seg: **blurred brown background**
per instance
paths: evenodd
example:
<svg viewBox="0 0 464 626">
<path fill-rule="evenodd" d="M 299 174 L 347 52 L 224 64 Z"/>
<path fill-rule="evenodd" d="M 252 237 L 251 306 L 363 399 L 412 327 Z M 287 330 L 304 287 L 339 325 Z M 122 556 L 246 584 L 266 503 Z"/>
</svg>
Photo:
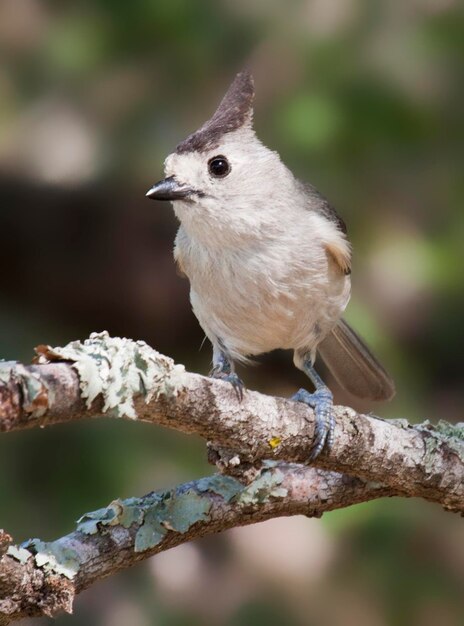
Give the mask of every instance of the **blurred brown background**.
<svg viewBox="0 0 464 626">
<path fill-rule="evenodd" d="M 464 177 L 462 172 L 464 132 L 464 13 L 462 3 L 445 0 L 374 1 L 348 0 L 197 0 L 0 0 L 0 230 L 1 234 L 0 357 L 28 361 L 38 343 L 61 345 L 99 330 L 144 340 L 195 371 L 208 372 L 210 353 L 188 303 L 188 283 L 177 276 L 171 254 L 176 225 L 171 209 L 145 200 L 145 192 L 162 174 L 163 159 L 182 138 L 210 116 L 234 74 L 251 59 L 257 86 L 256 125 L 259 136 L 300 176 L 310 180 L 332 201 L 348 224 L 354 247 L 353 296 L 347 316 L 369 341 L 397 380 L 397 397 L 389 406 L 361 407 L 392 418 L 463 420 L 464 390 L 462 373 L 464 293 Z M 263 625 L 451 626 L 464 624 L 464 536 L 461 520 L 425 502 L 387 499 L 326 515 L 322 520 L 282 519 L 181 547 L 100 584 L 78 597 L 74 616 L 59 617 L 57 624 L 108 626 Z M 0 437 L 0 524 L 20 541 L 34 535 L 48 540 L 70 531 L 77 516 L 120 497 L 134 496 L 208 473 L 204 442 L 147 425 L 101 420 Z M 274 354 L 242 374 L 249 387 L 287 396 L 306 381 L 292 366 L 290 354 Z M 337 401 L 353 402 L 338 392 Z M 29 620 L 38 626 L 49 620 Z"/>
</svg>

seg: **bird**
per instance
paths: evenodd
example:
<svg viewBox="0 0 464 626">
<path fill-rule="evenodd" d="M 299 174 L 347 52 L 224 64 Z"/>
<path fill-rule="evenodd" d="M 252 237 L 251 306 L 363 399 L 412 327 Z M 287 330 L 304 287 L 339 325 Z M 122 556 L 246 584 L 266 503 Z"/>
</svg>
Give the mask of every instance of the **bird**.
<svg viewBox="0 0 464 626">
<path fill-rule="evenodd" d="M 342 388 L 359 398 L 373 400 L 390 400 L 396 391 L 393 380 L 360 337 L 342 317 L 351 295 L 351 248 L 345 223 L 332 206 L 311 184 L 301 182 L 283 162 L 277 152 L 268 148 L 257 138 L 253 125 L 254 78 L 246 68 L 237 74 L 211 118 L 179 144 L 164 162 L 165 177 L 150 188 L 145 196 L 156 201 L 170 201 L 180 224 L 175 240 L 174 257 L 179 269 L 190 280 L 190 299 L 193 310 L 213 349 L 211 376 L 232 383 L 239 400 L 243 399 L 244 385 L 235 370 L 235 363 L 248 363 L 256 356 L 278 349 L 293 350 L 293 364 L 308 376 L 315 390 L 300 389 L 290 398 L 314 409 L 315 429 L 308 462 L 314 461 L 324 449 L 330 450 L 334 440 L 333 394 L 315 369 L 316 354 L 320 356 Z"/>
</svg>

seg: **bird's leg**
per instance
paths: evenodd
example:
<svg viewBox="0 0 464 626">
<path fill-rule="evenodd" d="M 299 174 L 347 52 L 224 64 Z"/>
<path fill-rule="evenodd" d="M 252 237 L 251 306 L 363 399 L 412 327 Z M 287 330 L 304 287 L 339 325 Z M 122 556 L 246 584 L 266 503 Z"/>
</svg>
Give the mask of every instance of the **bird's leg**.
<svg viewBox="0 0 464 626">
<path fill-rule="evenodd" d="M 308 375 L 315 388 L 315 392 L 311 393 L 304 389 L 300 389 L 291 399 L 295 401 L 302 402 L 314 409 L 316 423 L 315 424 L 314 442 L 309 457 L 309 461 L 316 459 L 325 446 L 329 451 L 332 446 L 334 434 L 335 420 L 332 413 L 333 403 L 333 395 L 315 370 L 310 358 L 307 355 L 304 360 L 302 369 Z"/>
<path fill-rule="evenodd" d="M 235 372 L 232 361 L 225 351 L 214 346 L 213 353 L 213 366 L 210 375 L 213 378 L 217 378 L 231 383 L 240 402 L 243 401 L 244 385 L 242 381 Z"/>
</svg>

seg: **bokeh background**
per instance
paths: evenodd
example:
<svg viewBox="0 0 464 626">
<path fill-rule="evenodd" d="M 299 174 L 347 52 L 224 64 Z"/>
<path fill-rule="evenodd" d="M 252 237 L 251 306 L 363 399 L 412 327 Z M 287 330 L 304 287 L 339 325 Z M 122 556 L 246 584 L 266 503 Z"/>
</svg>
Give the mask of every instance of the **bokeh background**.
<svg viewBox="0 0 464 626">
<path fill-rule="evenodd" d="M 247 62 L 253 65 L 257 84 L 256 128 L 264 143 L 279 151 L 288 166 L 327 195 L 346 221 L 354 245 L 353 296 L 347 316 L 369 341 L 397 380 L 397 398 L 387 406 L 361 406 L 337 391 L 336 399 L 392 418 L 463 420 L 464 210 L 464 15 L 462 3 L 446 0 L 363 1 L 359 0 L 59 0 L 0 0 L 0 357 L 29 361 L 37 343 L 60 345 L 98 330 L 144 340 L 197 372 L 208 372 L 210 353 L 188 303 L 188 284 L 176 274 L 171 252 L 177 224 L 170 207 L 147 201 L 143 194 L 162 174 L 163 160 L 176 144 L 210 116 L 234 74 Z M 94 586 L 76 600 L 74 616 L 59 617 L 57 625 L 134 626 L 206 626 L 464 625 L 464 533 L 461 519 L 422 501 L 390 499 L 327 514 L 322 520 L 280 519 L 180 547 Z M 120 497 L 136 495 L 210 473 L 203 441 L 147 425 L 102 419 L 0 437 L 0 524 L 19 541 L 35 535 L 48 541 L 70 531 L 77 516 Z M 291 365 L 291 355 L 284 353 L 264 357 L 259 366 L 242 373 L 249 387 L 287 396 L 306 381 Z M 52 620 L 26 621 L 41 626 Z"/>
</svg>

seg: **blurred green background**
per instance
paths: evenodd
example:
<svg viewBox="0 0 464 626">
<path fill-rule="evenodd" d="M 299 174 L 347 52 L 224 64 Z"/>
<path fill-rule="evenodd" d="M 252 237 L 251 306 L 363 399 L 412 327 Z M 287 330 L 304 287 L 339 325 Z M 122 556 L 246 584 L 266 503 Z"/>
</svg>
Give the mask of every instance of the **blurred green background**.
<svg viewBox="0 0 464 626">
<path fill-rule="evenodd" d="M 462 3 L 445 0 L 362 1 L 358 0 L 131 0 L 0 0 L 0 229 L 1 235 L 0 357 L 29 361 L 37 343 L 61 345 L 99 330 L 144 340 L 195 371 L 208 372 L 210 353 L 188 303 L 188 283 L 177 276 L 171 254 L 176 225 L 171 209 L 145 200 L 144 193 L 162 174 L 163 160 L 176 144 L 209 117 L 235 73 L 250 61 L 257 81 L 256 126 L 260 139 L 280 153 L 287 165 L 326 194 L 347 222 L 354 246 L 353 295 L 347 317 L 371 344 L 396 379 L 398 393 L 391 405 L 362 407 L 337 390 L 336 399 L 392 418 L 463 420 L 464 208 L 464 13 Z M 93 587 L 76 600 L 74 616 L 59 617 L 57 624 L 108 626 L 263 625 L 451 626 L 464 624 L 464 535 L 461 519 L 419 500 L 384 500 L 325 515 L 322 520 L 284 519 L 230 532 L 176 549 Z M 102 420 L 0 436 L 0 524 L 19 541 L 35 535 L 50 540 L 70 531 L 77 516 L 112 501 L 210 473 L 203 441 L 147 425 Z M 286 354 L 274 354 L 242 374 L 249 387 L 287 396 L 306 382 Z M 27 621 L 41 626 L 51 619 Z"/>
</svg>

